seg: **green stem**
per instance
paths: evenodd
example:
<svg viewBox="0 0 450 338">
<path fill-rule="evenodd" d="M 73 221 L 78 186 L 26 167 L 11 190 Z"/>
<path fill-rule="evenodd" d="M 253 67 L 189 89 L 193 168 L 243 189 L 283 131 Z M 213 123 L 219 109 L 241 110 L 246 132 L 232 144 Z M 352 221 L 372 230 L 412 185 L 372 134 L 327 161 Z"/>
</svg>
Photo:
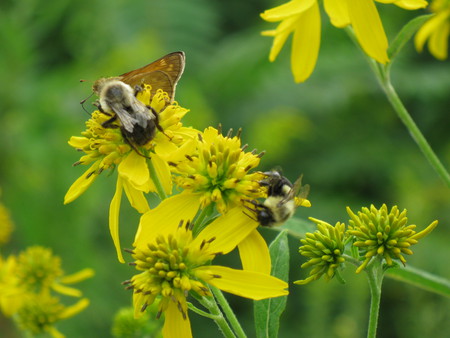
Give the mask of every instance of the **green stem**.
<svg viewBox="0 0 450 338">
<path fill-rule="evenodd" d="M 206 207 L 202 209 L 201 210 L 199 214 L 198 212 L 196 216 L 194 219 L 194 224 L 193 231 L 194 237 L 198 235 L 205 226 L 205 220 L 207 220 L 209 216 L 213 213 L 215 205 L 213 202 Z"/>
<path fill-rule="evenodd" d="M 220 309 L 214 298 L 214 297 L 205 298 L 207 297 L 203 297 L 198 299 L 201 304 L 206 308 L 207 308 L 215 322 L 218 326 L 222 333 L 223 333 L 224 337 L 235 338 L 236 336 L 230 327 L 228 323 L 220 310 Z"/>
<path fill-rule="evenodd" d="M 235 332 L 237 337 L 243 338 L 247 337 L 241 326 L 234 313 L 228 303 L 222 292 L 218 289 L 212 286 L 210 286 L 211 289 L 214 295 L 221 307 L 224 313 Z"/>
<path fill-rule="evenodd" d="M 381 295 L 381 288 L 383 277 L 383 270 L 381 262 L 382 258 L 379 256 L 369 265 L 366 267 L 366 271 L 368 279 L 370 291 L 371 299 L 368 329 L 367 338 L 376 338 L 376 333 L 378 321 Z"/>
<path fill-rule="evenodd" d="M 191 303 L 188 303 L 188 309 L 204 317 L 211 319 L 215 321 L 221 318 L 219 317 L 221 316 L 214 315 L 210 313 L 204 312 L 206 311 L 201 310 L 196 307 Z"/>
<path fill-rule="evenodd" d="M 150 172 L 150 176 L 154 184 L 158 194 L 161 200 L 163 200 L 167 198 L 167 195 L 162 185 L 158 175 L 154 166 L 151 159 L 149 160 L 147 160 L 148 167 Z"/>
<path fill-rule="evenodd" d="M 391 82 L 390 77 L 390 63 L 385 66 L 379 64 L 373 59 L 368 56 L 361 48 L 352 29 L 348 27 L 346 31 L 352 40 L 358 47 L 366 58 L 379 83 L 386 95 L 391 105 L 394 109 L 398 116 L 406 127 L 414 140 L 431 165 L 448 187 L 450 187 L 450 175 L 441 162 L 417 126 L 400 99 Z"/>
<path fill-rule="evenodd" d="M 390 78 L 389 67 L 382 67 L 385 70 L 383 78 L 380 78 L 380 83 L 382 83 L 382 87 L 387 96 L 389 101 L 399 117 L 407 128 L 424 155 L 435 170 L 445 183 L 450 187 L 450 175 L 438 158 L 408 112 L 403 104 L 391 83 Z"/>
</svg>

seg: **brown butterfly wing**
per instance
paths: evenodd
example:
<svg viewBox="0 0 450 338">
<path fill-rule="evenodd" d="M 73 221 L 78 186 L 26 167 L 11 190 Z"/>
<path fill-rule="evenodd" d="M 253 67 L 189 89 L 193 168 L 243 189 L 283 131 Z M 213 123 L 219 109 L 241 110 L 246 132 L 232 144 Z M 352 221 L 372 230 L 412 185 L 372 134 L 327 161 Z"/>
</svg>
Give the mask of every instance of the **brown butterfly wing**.
<svg viewBox="0 0 450 338">
<path fill-rule="evenodd" d="M 149 84 L 155 89 L 161 89 L 167 92 L 172 100 L 174 99 L 176 85 L 184 70 L 185 62 L 185 56 L 183 52 L 173 52 L 141 68 L 122 74 L 119 78 L 124 82 L 134 87 L 136 85 Z"/>
</svg>

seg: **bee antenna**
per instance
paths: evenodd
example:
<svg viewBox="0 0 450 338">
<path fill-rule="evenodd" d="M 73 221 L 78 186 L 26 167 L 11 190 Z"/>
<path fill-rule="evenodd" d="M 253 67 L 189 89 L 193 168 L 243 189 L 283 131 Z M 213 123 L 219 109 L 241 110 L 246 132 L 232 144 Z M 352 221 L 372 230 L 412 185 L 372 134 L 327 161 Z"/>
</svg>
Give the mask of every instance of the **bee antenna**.
<svg viewBox="0 0 450 338">
<path fill-rule="evenodd" d="M 80 100 L 80 104 L 81 104 L 84 111 L 89 115 L 91 115 L 86 109 L 84 106 L 84 103 L 95 93 L 91 93 L 90 95 L 81 101 Z M 85 80 L 80 80 L 80 82 L 84 81 Z"/>
</svg>

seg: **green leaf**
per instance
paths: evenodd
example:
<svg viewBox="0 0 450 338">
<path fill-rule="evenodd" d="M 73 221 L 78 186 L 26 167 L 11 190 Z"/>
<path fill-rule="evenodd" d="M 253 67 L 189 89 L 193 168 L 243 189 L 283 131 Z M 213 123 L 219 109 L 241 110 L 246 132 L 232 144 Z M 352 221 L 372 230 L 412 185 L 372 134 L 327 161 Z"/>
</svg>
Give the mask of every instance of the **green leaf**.
<svg viewBox="0 0 450 338">
<path fill-rule="evenodd" d="M 280 297 L 256 301 L 254 303 L 254 310 L 256 333 L 257 337 L 277 337 L 279 328 L 279 319 L 286 306 L 287 296 Z M 272 268 L 271 275 L 288 282 L 289 261 L 288 231 L 282 231 L 274 240 L 269 247 L 270 254 L 272 262 Z"/>
<path fill-rule="evenodd" d="M 423 289 L 429 291 L 445 296 L 450 297 L 450 281 L 444 278 L 429 273 L 413 267 L 399 267 L 397 268 L 393 268 L 386 271 L 386 275 L 391 278 L 400 281 L 408 283 Z"/>
<path fill-rule="evenodd" d="M 435 14 L 426 14 L 428 15 L 423 15 L 415 18 L 409 21 L 401 30 L 397 35 L 392 43 L 388 49 L 388 55 L 391 60 L 391 63 L 396 56 L 417 30 L 421 27 L 424 22 Z"/>
<path fill-rule="evenodd" d="M 281 227 L 275 227 L 270 229 L 283 231 L 284 230 L 288 230 L 289 234 L 297 238 L 303 238 L 305 237 L 305 233 L 309 232 L 313 232 L 317 229 L 316 228 L 315 224 L 309 221 L 302 219 L 293 217 L 284 223 Z"/>
</svg>

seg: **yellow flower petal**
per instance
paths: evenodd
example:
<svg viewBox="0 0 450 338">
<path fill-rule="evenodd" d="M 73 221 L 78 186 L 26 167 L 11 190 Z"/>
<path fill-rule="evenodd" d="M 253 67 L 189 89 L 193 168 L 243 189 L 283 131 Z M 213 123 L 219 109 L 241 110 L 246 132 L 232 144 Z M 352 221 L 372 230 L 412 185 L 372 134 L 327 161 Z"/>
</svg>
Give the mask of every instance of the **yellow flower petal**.
<svg viewBox="0 0 450 338">
<path fill-rule="evenodd" d="M 350 20 L 348 15 L 347 2 L 346 0 L 324 0 L 324 4 L 325 10 L 329 17 L 331 22 L 335 27 L 342 28 L 350 24 Z"/>
<path fill-rule="evenodd" d="M 127 197 L 132 207 L 136 209 L 139 213 L 144 213 L 150 210 L 147 200 L 144 195 L 142 191 L 135 189 L 132 185 L 127 182 L 129 181 L 123 181 L 123 187 Z"/>
<path fill-rule="evenodd" d="M 131 151 L 127 157 L 122 160 L 118 167 L 118 171 L 120 176 L 125 179 L 129 181 L 134 188 L 148 193 L 148 191 L 150 176 L 148 166 L 147 168 L 146 158 L 140 155 L 136 151 Z"/>
<path fill-rule="evenodd" d="M 53 338 L 65 338 L 65 335 L 64 335 L 54 327 L 52 326 L 50 327 L 49 327 L 47 331 L 50 335 Z"/>
<path fill-rule="evenodd" d="M 200 206 L 200 201 L 197 194 L 190 194 L 186 193 L 173 196 L 164 200 L 155 208 L 142 215 L 140 221 L 133 246 L 140 248 L 145 248 L 148 243 L 153 242 L 158 234 L 165 236 L 169 233 L 174 232 L 181 220 L 185 221 L 192 220 L 196 214 Z"/>
<path fill-rule="evenodd" d="M 214 237 L 216 239 L 211 242 L 209 248 L 211 252 L 220 252 L 225 254 L 231 251 L 257 227 L 258 223 L 243 213 L 245 211 L 240 207 L 235 207 L 230 210 L 224 215 L 218 218 L 201 231 L 201 232 L 194 240 L 192 244 L 194 247 L 201 244 L 204 240 L 207 241 Z"/>
<path fill-rule="evenodd" d="M 184 319 L 175 302 L 170 302 L 168 307 L 166 311 L 164 312 L 165 318 L 164 326 L 162 331 L 165 338 L 191 338 L 192 334 L 189 317 Z"/>
<path fill-rule="evenodd" d="M 151 159 L 151 161 L 155 170 L 159 180 L 166 194 L 169 195 L 172 193 L 172 178 L 169 166 L 166 161 L 165 161 L 160 157 L 156 154 L 152 154 Z"/>
<path fill-rule="evenodd" d="M 60 281 L 65 284 L 72 284 L 80 282 L 92 277 L 95 273 L 93 269 L 87 268 L 84 269 L 71 275 L 67 275 L 61 278 Z"/>
<path fill-rule="evenodd" d="M 266 274 L 270 274 L 271 270 L 271 260 L 269 252 L 268 247 L 264 239 L 256 229 L 255 229 L 242 241 L 238 245 L 239 252 L 242 264 L 244 270 L 260 272 Z"/>
<path fill-rule="evenodd" d="M 428 3 L 424 0 L 375 0 L 378 2 L 386 4 L 394 4 L 397 6 L 407 10 L 413 10 L 427 7 Z"/>
<path fill-rule="evenodd" d="M 65 286 L 57 283 L 55 283 L 51 286 L 53 290 L 61 294 L 73 297 L 80 297 L 82 296 L 82 292 L 80 290 L 70 287 Z"/>
<path fill-rule="evenodd" d="M 83 298 L 73 305 L 64 309 L 60 314 L 60 319 L 63 319 L 71 317 L 77 314 L 83 310 L 89 305 L 89 301 L 87 298 Z"/>
<path fill-rule="evenodd" d="M 294 0 L 274 8 L 267 10 L 260 16 L 265 20 L 269 22 L 274 22 L 282 20 L 299 14 L 309 9 L 317 0 Z"/>
<path fill-rule="evenodd" d="M 298 17 L 293 17 L 287 19 L 283 21 L 278 25 L 277 29 L 273 31 L 266 31 L 264 35 L 269 36 L 271 35 L 275 37 L 271 48 L 269 56 L 269 60 L 272 62 L 275 60 L 285 43 L 287 39 L 290 34 L 294 29 L 298 21 Z M 274 32 L 272 33 L 269 34 L 269 32 Z"/>
<path fill-rule="evenodd" d="M 450 23 L 447 21 L 437 30 L 430 36 L 429 45 L 429 50 L 432 55 L 436 58 L 440 60 L 444 60 L 447 58 L 448 44 L 448 40 L 450 32 Z"/>
<path fill-rule="evenodd" d="M 448 12 L 441 12 L 424 23 L 417 33 L 414 41 L 416 50 L 420 52 L 423 50 L 423 47 L 427 39 L 429 39 L 436 31 L 440 31 L 445 32 L 445 28 L 441 27 L 445 25 L 446 21 L 448 20 L 449 14 Z M 447 42 L 444 43 L 447 44 Z"/>
<path fill-rule="evenodd" d="M 311 8 L 302 15 L 295 30 L 293 38 L 293 43 L 291 55 L 291 66 L 294 77 L 294 79 L 297 83 L 305 81 L 312 73 L 316 65 L 320 44 L 321 25 L 320 20 L 320 10 L 316 1 Z"/>
<path fill-rule="evenodd" d="M 377 10 L 373 1 L 374 0 L 348 0 L 348 6 L 349 16 L 358 41 L 365 53 L 380 63 L 384 64 L 389 61 L 387 54 L 388 42 Z"/>
<path fill-rule="evenodd" d="M 288 289 L 288 284 L 281 280 L 272 276 L 258 272 L 233 269 L 221 266 L 203 266 L 195 269 L 195 273 L 209 284 L 210 284 L 224 291 L 243 297 L 258 300 L 274 297 L 284 296 L 288 294 L 287 287 Z"/>
<path fill-rule="evenodd" d="M 98 176 L 97 174 L 90 174 L 93 172 L 97 172 L 100 162 L 99 161 L 95 163 L 78 178 L 71 186 L 67 192 L 64 198 L 64 204 L 67 204 L 73 201 L 86 191 Z"/>
<path fill-rule="evenodd" d="M 114 245 L 116 249 L 119 262 L 125 263 L 121 250 L 120 246 L 119 231 L 119 217 L 120 207 L 122 195 L 122 187 L 123 189 L 122 179 L 119 174 L 117 181 L 115 193 L 112 200 L 111 200 L 109 212 L 109 223 L 110 233 L 113 240 Z"/>
<path fill-rule="evenodd" d="M 82 137 L 72 136 L 68 142 L 69 145 L 73 147 L 78 149 L 82 149 L 87 146 L 89 145 L 90 141 L 88 138 L 84 137 Z"/>
</svg>

